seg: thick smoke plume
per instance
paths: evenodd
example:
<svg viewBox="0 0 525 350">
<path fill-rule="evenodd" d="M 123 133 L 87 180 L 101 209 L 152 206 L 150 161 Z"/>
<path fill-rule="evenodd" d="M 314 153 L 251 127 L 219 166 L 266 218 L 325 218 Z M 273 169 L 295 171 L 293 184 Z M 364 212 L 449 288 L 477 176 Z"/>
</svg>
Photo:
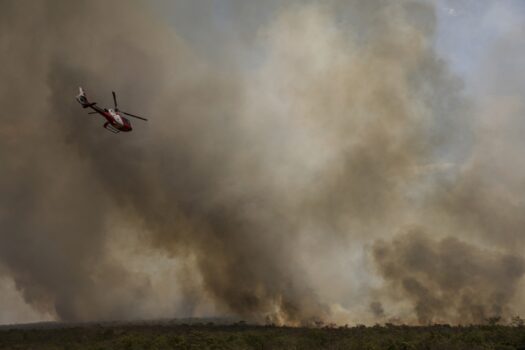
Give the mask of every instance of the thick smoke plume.
<svg viewBox="0 0 525 350">
<path fill-rule="evenodd" d="M 480 249 L 451 237 L 436 242 L 423 233 L 416 230 L 396 238 L 393 242 L 378 241 L 373 249 L 375 259 L 380 266 L 381 272 L 392 284 L 392 288 L 399 289 L 403 297 L 414 301 L 418 321 L 423 324 L 448 321 L 478 323 L 483 322 L 489 317 L 502 315 L 511 310 L 505 310 L 516 289 L 517 283 L 525 271 L 525 262 L 521 257 Z"/>
<path fill-rule="evenodd" d="M 320 320 L 373 322 L 386 317 L 400 317 L 409 322 L 479 322 L 486 316 L 511 314 L 524 265 L 520 252 L 523 223 L 523 168 L 519 168 L 506 186 L 493 180 L 509 166 L 509 157 L 499 157 L 497 170 L 486 166 L 491 160 L 474 115 L 479 112 L 462 94 L 462 83 L 432 49 L 436 22 L 435 6 L 423 1 L 290 1 L 285 5 L 272 2 L 262 21 L 249 11 L 249 1 L 239 1 L 235 31 L 250 27 L 253 31 L 228 44 L 230 55 L 244 51 L 239 66 L 207 60 L 205 50 L 195 48 L 144 3 L 125 1 L 0 1 L 0 105 L 0 273 L 13 280 L 24 299 L 34 309 L 62 320 L 88 320 L 215 315 L 234 315 L 254 321 L 305 325 Z M 73 98 L 81 84 L 91 99 L 110 107 L 110 91 L 117 91 L 121 108 L 150 117 L 149 123 L 134 122 L 134 132 L 113 136 L 102 129 L 102 120 L 85 114 Z M 421 228 L 417 233 L 395 235 L 413 224 Z M 513 150 L 516 144 L 504 142 L 500 150 Z M 368 252 L 375 263 L 366 264 Z M 355 305 L 371 305 L 371 311 Z"/>
</svg>

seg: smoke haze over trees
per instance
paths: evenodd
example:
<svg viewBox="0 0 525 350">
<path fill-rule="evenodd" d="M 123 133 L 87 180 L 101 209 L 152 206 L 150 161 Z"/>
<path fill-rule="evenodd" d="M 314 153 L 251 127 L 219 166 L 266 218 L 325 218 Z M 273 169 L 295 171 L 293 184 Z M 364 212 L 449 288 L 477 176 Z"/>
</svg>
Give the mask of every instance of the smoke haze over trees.
<svg viewBox="0 0 525 350">
<path fill-rule="evenodd" d="M 488 51 L 474 99 L 466 95 L 462 79 L 435 50 L 438 1 L 296 1 L 282 2 L 230 1 L 232 41 L 224 42 L 222 62 L 205 50 L 222 44 L 205 41 L 198 20 L 215 21 L 216 7 L 207 18 L 195 15 L 175 26 L 144 1 L 54 1 L 4 0 L 0 2 L 0 106 L 0 287 L 24 299 L 11 311 L 67 321 L 234 315 L 251 321 L 298 325 L 317 321 L 375 323 L 395 319 L 411 323 L 445 322 L 478 323 L 492 316 L 508 317 L 525 310 L 523 296 L 525 205 L 524 121 L 525 80 L 515 64 L 498 65 L 498 52 L 507 51 L 518 57 L 525 51 L 522 26 Z M 117 91 L 121 108 L 149 117 L 149 122 L 134 121 L 133 133 L 114 135 L 102 130 L 102 119 L 87 114 L 73 98 L 81 84 L 91 100 L 110 107 L 112 90 Z M 190 4 L 193 13 L 208 13 L 213 4 L 206 1 Z"/>
</svg>

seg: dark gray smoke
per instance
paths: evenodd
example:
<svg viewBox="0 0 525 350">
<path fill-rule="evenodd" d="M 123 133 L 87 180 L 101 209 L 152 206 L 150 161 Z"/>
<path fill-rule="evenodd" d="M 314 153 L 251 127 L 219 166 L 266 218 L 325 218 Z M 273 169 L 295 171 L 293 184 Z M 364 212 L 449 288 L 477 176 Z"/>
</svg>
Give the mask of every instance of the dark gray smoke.
<svg viewBox="0 0 525 350">
<path fill-rule="evenodd" d="M 472 110 L 462 94 L 462 83 L 431 48 L 436 20 L 434 7 L 427 2 L 349 1 L 295 1 L 282 5 L 273 2 L 260 17 L 250 1 L 236 8 L 232 28 L 251 29 L 226 47 L 229 57 L 244 51 L 239 67 L 207 61 L 206 44 L 195 48 L 144 3 L 124 1 L 14 1 L 0 2 L 0 103 L 3 109 L 0 127 L 0 271 L 14 282 L 28 304 L 61 320 L 88 320 L 200 315 L 208 313 L 236 315 L 252 320 L 292 324 L 310 323 L 317 320 L 381 320 L 395 313 L 399 299 L 366 281 L 373 277 L 361 265 L 337 262 L 333 255 L 347 256 L 375 240 L 373 254 L 381 275 L 417 313 L 419 322 L 442 320 L 477 323 L 483 316 L 508 312 L 523 269 L 522 259 L 503 243 L 495 250 L 483 249 L 498 228 L 521 229 L 520 205 L 509 211 L 503 196 L 501 212 L 484 192 L 477 193 L 471 179 L 484 179 L 473 160 L 483 146 L 472 142 Z M 150 117 L 148 124 L 133 120 L 134 132 L 115 136 L 102 129 L 103 120 L 87 115 L 73 99 L 80 84 L 99 105 L 111 105 L 111 90 L 117 91 L 121 109 Z M 394 238 L 392 246 L 385 245 L 393 233 L 411 224 L 433 228 L 439 221 L 446 236 L 462 235 L 460 239 L 430 239 L 425 233 Z M 408 265 L 415 244 L 428 256 Z M 466 259 L 465 271 L 457 272 L 458 259 Z M 455 162 L 466 162 L 464 170 L 449 165 Z M 182 27 L 191 31 L 196 24 L 189 20 Z M 369 305 L 371 310 L 358 310 L 357 304 Z M 494 280 L 510 285 L 504 291 Z M 428 270 L 436 264 L 437 278 Z M 339 278 L 352 274 L 350 282 Z M 206 5 L 191 5 L 197 11 Z"/>
<path fill-rule="evenodd" d="M 518 282 L 525 271 L 525 262 L 522 257 L 479 248 L 461 241 L 456 238 L 450 237 L 437 241 L 420 231 L 416 230 L 395 238 L 393 242 L 380 241 L 375 244 L 373 253 L 382 274 L 390 283 L 390 288 L 401 292 L 401 298 L 407 298 L 413 301 L 418 320 L 421 324 L 451 321 L 458 323 L 482 323 L 489 317 L 509 314 L 508 305 L 516 290 Z"/>
</svg>

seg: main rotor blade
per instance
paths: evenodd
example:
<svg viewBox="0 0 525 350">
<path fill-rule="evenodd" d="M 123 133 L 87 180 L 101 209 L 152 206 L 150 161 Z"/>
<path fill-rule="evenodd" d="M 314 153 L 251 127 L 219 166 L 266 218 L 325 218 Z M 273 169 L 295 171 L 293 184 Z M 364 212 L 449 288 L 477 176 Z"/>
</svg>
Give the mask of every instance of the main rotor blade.
<svg viewBox="0 0 525 350">
<path fill-rule="evenodd" d="M 114 103 L 115 110 L 118 111 L 117 101 L 116 96 L 116 94 L 113 90 L 112 92 Z"/>
<path fill-rule="evenodd" d="M 119 111 L 126 115 L 139 119 L 146 121 L 148 120 L 148 119 L 135 115 L 125 112 L 121 111 Z"/>
</svg>

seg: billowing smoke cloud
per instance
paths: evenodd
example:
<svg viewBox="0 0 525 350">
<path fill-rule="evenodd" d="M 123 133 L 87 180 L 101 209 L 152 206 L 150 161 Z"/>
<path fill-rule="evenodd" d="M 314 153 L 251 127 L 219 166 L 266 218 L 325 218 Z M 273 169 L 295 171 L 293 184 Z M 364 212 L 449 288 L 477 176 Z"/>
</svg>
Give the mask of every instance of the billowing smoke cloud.
<svg viewBox="0 0 525 350">
<path fill-rule="evenodd" d="M 525 271 L 525 263 L 522 258 L 507 254 L 478 248 L 451 237 L 436 241 L 416 230 L 396 238 L 393 242 L 378 241 L 374 247 L 374 257 L 380 266 L 381 272 L 392 284 L 391 288 L 400 289 L 401 295 L 414 301 L 418 321 L 424 324 L 433 322 L 446 321 L 478 323 L 483 322 L 489 317 L 508 314 L 510 310 L 506 310 L 509 301 L 516 291 L 517 283 Z"/>
<path fill-rule="evenodd" d="M 243 19 L 231 28 L 257 27 L 231 46 L 249 45 L 250 52 L 238 69 L 207 61 L 202 48 L 196 50 L 143 3 L 90 1 L 3 1 L 0 21 L 1 87 L 2 122 L 0 126 L 0 264 L 4 275 L 12 278 L 27 303 L 62 320 L 89 320 L 198 315 L 207 312 L 240 316 L 255 321 L 295 324 L 334 319 L 375 320 L 394 315 L 400 299 L 416 312 L 419 321 L 477 322 L 487 315 L 508 313 L 524 266 L 521 257 L 493 234 L 500 228 L 511 230 L 517 243 L 522 220 L 519 203 L 509 212 L 508 201 L 497 187 L 476 191 L 492 175 L 476 166 L 482 146 L 472 140 L 472 109 L 461 93 L 462 85 L 431 48 L 436 22 L 434 7 L 425 2 L 366 1 L 289 2 L 285 5 L 273 4 L 260 26 L 254 26 L 246 7 L 236 7 Z M 114 136 L 101 129 L 101 120 L 85 115 L 72 96 L 82 84 L 91 100 L 110 105 L 110 90 L 117 90 L 121 108 L 150 117 L 149 123 L 134 122 L 134 133 Z M 363 265 L 340 267 L 334 256 L 362 250 L 371 241 L 373 257 L 387 289 L 366 282 L 377 277 Z M 428 232 L 393 237 L 397 231 L 413 224 L 456 238 L 428 237 Z M 500 193 L 498 209 L 488 193 Z M 497 242 L 498 248 L 486 249 L 484 245 Z M 466 271 L 455 269 L 464 259 Z M 158 267 L 168 260 L 171 270 Z M 388 287 L 394 286 L 396 295 L 389 295 Z M 361 311 L 354 304 L 369 305 Z"/>
<path fill-rule="evenodd" d="M 9 114 L 5 121 L 3 156 L 7 161 L 7 176 L 3 177 L 2 261 L 29 303 L 51 309 L 60 319 L 73 320 L 141 317 L 141 307 L 131 307 L 139 300 L 148 298 L 148 279 L 128 272 L 112 258 L 111 249 L 106 246 L 109 228 L 116 224 L 111 220 L 131 220 L 151 234 L 143 242 L 193 262 L 187 274 L 201 274 L 203 293 L 216 302 L 219 309 L 245 317 L 278 322 L 306 322 L 325 315 L 324 308 L 302 281 L 289 254 L 291 242 L 289 238 L 297 229 L 272 196 L 265 194 L 257 176 L 238 184 L 242 172 L 257 171 L 241 160 L 244 138 L 237 122 L 240 89 L 238 80 L 207 69 L 168 28 L 158 27 L 154 19 L 142 16 L 140 6 L 125 3 L 59 2 L 36 4 L 29 2 L 11 2 L 1 21 L 11 34 L 2 38 L 2 50 L 7 55 L 2 76 L 15 85 L 5 85 L 2 96 Z M 80 82 L 90 91 L 123 91 L 130 109 L 147 111 L 155 122 L 142 126 L 143 135 L 120 140 L 90 126 L 94 124 L 70 97 Z M 22 33 L 45 32 L 41 41 L 23 40 Z M 41 23 L 22 19 L 27 12 L 42 13 Z"/>
</svg>

